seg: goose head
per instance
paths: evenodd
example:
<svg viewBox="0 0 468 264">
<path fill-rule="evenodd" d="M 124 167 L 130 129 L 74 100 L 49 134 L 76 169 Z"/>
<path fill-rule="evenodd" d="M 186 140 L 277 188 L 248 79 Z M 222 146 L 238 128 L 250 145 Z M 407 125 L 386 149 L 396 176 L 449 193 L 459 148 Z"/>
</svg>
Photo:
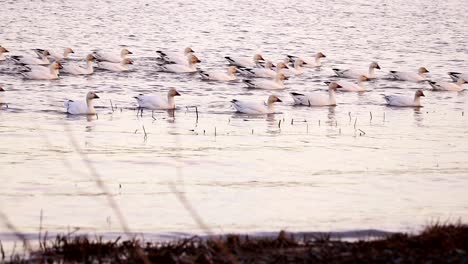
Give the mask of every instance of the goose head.
<svg viewBox="0 0 468 264">
<path fill-rule="evenodd" d="M 269 60 L 268 59 L 265 63 L 265 64 L 264 68 L 267 69 L 272 69 L 273 65 L 273 63 Z"/>
<path fill-rule="evenodd" d="M 459 78 L 457 82 L 457 84 L 461 86 L 462 85 L 468 82 L 468 81 L 463 78 Z"/>
<path fill-rule="evenodd" d="M 188 47 L 187 46 L 184 50 L 184 54 L 186 54 L 187 55 L 195 52 L 192 48 Z"/>
<path fill-rule="evenodd" d="M 318 52 L 315 57 L 317 58 L 315 59 L 326 58 L 326 55 L 321 52 Z"/>
<path fill-rule="evenodd" d="M 228 69 L 228 74 L 234 74 L 239 72 L 239 71 L 236 66 L 230 66 Z"/>
<path fill-rule="evenodd" d="M 418 73 L 421 74 L 429 73 L 429 72 L 425 67 L 421 67 L 418 69 Z"/>
<path fill-rule="evenodd" d="M 88 100 L 99 99 L 100 97 L 95 93 L 97 92 L 91 91 L 87 93 L 86 98 Z"/>
<path fill-rule="evenodd" d="M 53 70 L 58 70 L 63 69 L 63 68 L 62 64 L 56 61 L 57 62 L 53 62 L 50 66 Z"/>
<path fill-rule="evenodd" d="M 297 59 L 294 63 L 294 68 L 297 68 L 303 66 L 301 65 L 306 65 L 307 63 L 301 59 Z"/>
<path fill-rule="evenodd" d="M 73 49 L 69 48 L 65 48 L 64 50 L 64 54 L 66 55 L 74 53 Z"/>
<path fill-rule="evenodd" d="M 0 54 L 4 53 L 8 53 L 9 51 L 5 48 L 1 46 L 0 47 Z"/>
<path fill-rule="evenodd" d="M 182 96 L 181 95 L 175 88 L 170 88 L 170 90 L 168 92 L 168 97 Z"/>
<path fill-rule="evenodd" d="M 123 50 L 122 48 L 121 55 L 123 58 L 124 56 L 134 54 L 132 52 L 125 48 Z"/>
<path fill-rule="evenodd" d="M 51 55 L 49 51 L 48 50 L 44 50 L 42 53 L 42 56 L 45 57 L 50 56 Z"/>
<path fill-rule="evenodd" d="M 421 97 L 425 97 L 425 96 L 422 90 L 417 90 L 415 94 L 415 96 L 416 98 Z"/>
<path fill-rule="evenodd" d="M 281 69 L 285 68 L 285 69 L 289 68 L 285 62 L 279 62 L 276 67 L 279 69 Z"/>
<path fill-rule="evenodd" d="M 96 60 L 96 59 L 92 54 L 88 54 L 86 57 L 86 61 L 90 61 L 91 62 Z"/>
<path fill-rule="evenodd" d="M 379 69 L 380 70 L 381 69 L 378 63 L 376 62 L 372 62 L 369 67 L 369 68 L 374 69 Z"/>
<path fill-rule="evenodd" d="M 281 81 L 288 80 L 288 77 L 282 73 L 278 73 L 276 76 L 276 80 Z"/>
<path fill-rule="evenodd" d="M 272 104 L 276 102 L 282 102 L 282 100 L 275 95 L 270 95 L 268 98 L 267 103 L 268 105 Z"/>
<path fill-rule="evenodd" d="M 264 57 L 263 59 L 262 55 L 258 54 L 255 54 L 253 58 L 255 62 L 260 61 L 264 61 Z"/>
<path fill-rule="evenodd" d="M 122 60 L 122 64 L 124 65 L 128 65 L 133 64 L 133 61 L 131 59 L 125 58 L 127 59 Z"/>
<path fill-rule="evenodd" d="M 335 92 L 338 88 L 342 88 L 342 86 L 335 82 L 331 82 L 328 81 L 324 82 L 324 83 L 328 85 L 329 89 L 330 90 L 334 90 Z"/>
<path fill-rule="evenodd" d="M 198 57 L 192 54 L 189 56 L 188 57 L 188 61 L 190 65 L 193 64 L 199 63 L 201 62 L 198 58 Z"/>
</svg>

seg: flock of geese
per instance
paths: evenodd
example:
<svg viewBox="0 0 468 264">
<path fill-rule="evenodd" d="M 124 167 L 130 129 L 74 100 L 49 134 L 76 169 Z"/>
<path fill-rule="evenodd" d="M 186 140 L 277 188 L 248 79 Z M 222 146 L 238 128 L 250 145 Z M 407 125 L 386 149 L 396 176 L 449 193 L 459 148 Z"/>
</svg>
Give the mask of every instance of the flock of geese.
<svg viewBox="0 0 468 264">
<path fill-rule="evenodd" d="M 158 55 L 156 69 L 163 72 L 182 73 L 198 73 L 202 80 L 225 82 L 237 80 L 237 75 L 242 75 L 246 77 L 243 81 L 248 88 L 253 89 L 280 90 L 285 89 L 284 81 L 292 77 L 303 74 L 307 68 L 316 68 L 322 65 L 321 60 L 327 56 L 320 52 L 311 57 L 287 55 L 284 60 L 274 63 L 263 58 L 261 54 L 256 54 L 252 57 L 225 57 L 229 65 L 226 71 L 206 71 L 198 68 L 197 64 L 201 62 L 192 49 L 188 47 L 181 52 L 156 51 Z M 120 53 L 112 53 L 97 51 L 87 55 L 85 59 L 86 66 L 70 63 L 64 63 L 74 51 L 70 48 L 65 48 L 63 52 L 41 49 L 35 49 L 36 56 L 5 56 L 9 51 L 4 47 L 0 46 L 0 61 L 9 60 L 22 66 L 21 74 L 25 79 L 38 80 L 51 80 L 60 78 L 60 73 L 65 73 L 73 75 L 88 75 L 94 73 L 94 62 L 101 69 L 116 72 L 128 71 L 134 61 L 126 56 L 133 54 L 127 49 L 122 49 Z M 328 93 L 317 92 L 309 93 L 290 92 L 295 104 L 309 106 L 332 106 L 336 105 L 335 91 L 352 92 L 366 92 L 364 82 L 377 78 L 374 71 L 381 69 L 378 63 L 372 62 L 367 70 L 345 69 L 333 69 L 336 75 L 343 78 L 354 79 L 356 82 L 345 80 L 326 82 L 328 89 Z M 468 73 L 448 72 L 454 82 L 434 82 L 427 79 L 425 75 L 429 72 L 426 68 L 422 67 L 416 72 L 390 71 L 390 76 L 396 80 L 416 82 L 428 82 L 432 89 L 438 91 L 461 91 L 468 78 Z M 176 107 L 174 97 L 181 95 L 175 88 L 170 88 L 166 96 L 158 95 L 140 95 L 135 98 L 141 109 L 160 110 L 170 110 Z M 239 112 L 247 114 L 269 114 L 274 113 L 274 103 L 282 101 L 277 95 L 270 95 L 266 102 L 255 102 L 236 100 L 232 100 L 233 107 Z M 86 101 L 75 101 L 69 100 L 64 103 L 67 114 L 97 114 L 92 101 L 100 97 L 95 92 L 91 91 L 86 94 Z M 384 96 L 387 105 L 399 107 L 421 107 L 421 97 L 425 96 L 422 90 L 417 90 L 413 96 L 391 95 Z M 0 92 L 5 90 L 0 86 Z"/>
</svg>

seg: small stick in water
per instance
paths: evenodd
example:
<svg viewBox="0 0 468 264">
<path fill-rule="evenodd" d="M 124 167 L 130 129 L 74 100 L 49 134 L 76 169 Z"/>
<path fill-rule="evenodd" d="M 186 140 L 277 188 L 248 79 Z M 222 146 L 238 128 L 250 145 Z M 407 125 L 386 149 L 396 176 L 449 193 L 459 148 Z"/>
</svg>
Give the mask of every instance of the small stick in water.
<svg viewBox="0 0 468 264">
<path fill-rule="evenodd" d="M 373 118 L 372 113 L 370 110 L 370 120 L 371 122 Z"/>
<path fill-rule="evenodd" d="M 144 139 L 146 142 L 147 136 L 147 135 L 144 125 L 142 126 L 144 133 Z"/>
<path fill-rule="evenodd" d="M 365 135 L 367 134 L 363 131 L 364 130 L 358 129 L 360 132 L 360 136 Z"/>
<path fill-rule="evenodd" d="M 295 120 L 291 119 L 291 125 L 293 125 L 294 121 Z"/>
<path fill-rule="evenodd" d="M 111 99 L 109 99 L 112 111 L 113 113 L 114 111 L 114 109 L 113 104 Z"/>
<path fill-rule="evenodd" d="M 278 123 L 278 128 L 281 128 L 281 118 Z"/>
<path fill-rule="evenodd" d="M 214 131 L 215 138 L 217 135 L 217 131 L 215 126 Z"/>
<path fill-rule="evenodd" d="M 319 119 L 318 123 L 320 127 L 321 124 L 321 121 Z"/>
<path fill-rule="evenodd" d="M 306 131 L 307 135 L 309 131 L 309 127 L 307 123 L 306 125 Z"/>
<path fill-rule="evenodd" d="M 350 123 L 352 118 L 351 117 L 351 112 L 348 112 L 349 117 L 349 121 Z"/>
<path fill-rule="evenodd" d="M 196 114 L 196 122 L 198 122 L 198 110 L 197 106 L 195 106 Z"/>
<path fill-rule="evenodd" d="M 354 129 L 356 129 L 357 117 L 356 118 L 354 124 Z"/>
<path fill-rule="evenodd" d="M 254 129 L 253 128 L 251 132 L 253 136 L 254 133 Z"/>
<path fill-rule="evenodd" d="M 152 110 L 152 116 L 153 120 L 157 120 L 156 119 L 154 116 L 154 110 Z"/>
<path fill-rule="evenodd" d="M 385 122 L 386 116 L 385 115 L 385 111 L 383 114 L 383 122 Z"/>
</svg>

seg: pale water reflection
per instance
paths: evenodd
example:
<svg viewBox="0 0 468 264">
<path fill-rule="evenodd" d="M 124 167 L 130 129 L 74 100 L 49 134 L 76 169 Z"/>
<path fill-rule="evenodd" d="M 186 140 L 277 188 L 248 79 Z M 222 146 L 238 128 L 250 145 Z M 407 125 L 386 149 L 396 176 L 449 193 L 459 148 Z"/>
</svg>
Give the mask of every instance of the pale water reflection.
<svg viewBox="0 0 468 264">
<path fill-rule="evenodd" d="M 10 217 L 19 230 L 28 233 L 38 232 L 40 210 L 44 213 L 43 228 L 51 232 L 63 232 L 78 226 L 82 232 L 114 233 L 122 231 L 115 216 L 72 142 L 76 140 L 98 171 L 122 210 L 133 231 L 151 234 L 203 233 L 169 187 L 174 181 L 213 232 L 309 231 L 332 231 L 366 229 L 397 230 L 413 230 L 436 220 L 466 220 L 468 216 L 468 147 L 467 92 L 456 93 L 424 91 L 423 107 L 398 109 L 385 107 L 383 98 L 384 94 L 414 94 L 415 89 L 429 89 L 429 84 L 392 81 L 386 78 L 386 71 L 397 69 L 409 70 L 425 66 L 434 80 L 448 80 L 447 71 L 467 71 L 468 45 L 466 30 L 468 7 L 464 1 L 429 2 L 385 1 L 370 4 L 366 1 L 241 2 L 204 0 L 191 3 L 180 1 L 97 1 L 81 3 L 13 1 L 3 3 L 0 45 L 8 48 L 13 56 L 30 52 L 32 48 L 51 48 L 73 47 L 76 61 L 95 49 L 118 50 L 124 46 L 133 52 L 135 61 L 132 72 L 118 74 L 100 71 L 89 77 L 65 76 L 56 81 L 24 81 L 15 73 L 18 67 L 8 62 L 0 62 L 0 84 L 7 90 L 0 95 L 9 107 L 0 109 L 0 210 Z M 241 81 L 228 84 L 201 81 L 196 74 L 179 75 L 157 72 L 154 66 L 157 49 L 181 50 L 190 45 L 202 59 L 202 68 L 225 68 L 224 55 L 249 56 L 257 51 L 276 62 L 286 55 L 321 51 L 327 55 L 320 70 L 310 69 L 302 76 L 288 80 L 284 91 L 274 92 L 285 102 L 277 105 L 278 114 L 258 117 L 234 113 L 229 101 L 234 98 L 262 101 L 273 92 L 246 89 Z M 364 67 L 374 60 L 382 67 L 377 80 L 367 83 L 368 93 L 337 93 L 337 107 L 293 107 L 289 92 L 308 92 L 327 89 L 323 82 L 334 78 L 332 68 Z M 176 87 L 182 95 L 176 99 L 178 110 L 137 113 L 134 97 L 139 94 L 164 93 L 170 87 Z M 96 90 L 101 98 L 96 101 L 98 116 L 69 116 L 64 113 L 64 99 L 83 99 L 88 90 Z M 8 228 L 0 226 L 0 239 L 7 236 Z"/>
</svg>

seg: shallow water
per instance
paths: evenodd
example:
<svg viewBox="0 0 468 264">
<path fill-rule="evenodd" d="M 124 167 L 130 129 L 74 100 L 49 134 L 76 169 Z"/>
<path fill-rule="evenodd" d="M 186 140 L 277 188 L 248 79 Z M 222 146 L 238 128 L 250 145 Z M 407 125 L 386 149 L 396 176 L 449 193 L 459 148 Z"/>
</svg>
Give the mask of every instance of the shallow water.
<svg viewBox="0 0 468 264">
<path fill-rule="evenodd" d="M 196 223 L 178 197 L 185 197 L 211 231 L 217 233 L 235 232 L 304 231 L 333 231 L 371 229 L 398 231 L 416 230 L 434 221 L 468 219 L 468 140 L 467 92 L 427 92 L 421 109 L 397 109 L 385 107 L 382 94 L 414 94 L 415 89 L 428 89 L 429 85 L 386 80 L 386 72 L 393 69 L 414 70 L 421 66 L 428 68 L 432 80 L 448 80 L 447 71 L 468 71 L 467 3 L 461 0 L 437 2 L 419 1 L 323 1 L 288 3 L 281 1 L 254 2 L 212 1 L 205 0 L 191 3 L 180 1 L 85 1 L 80 3 L 25 1 L 9 1 L 3 4 L 0 44 L 11 51 L 10 55 L 29 53 L 32 48 L 61 48 L 69 46 L 76 50 L 72 60 L 78 60 L 94 49 L 115 50 L 126 47 L 134 53 L 135 64 L 130 72 L 118 74 L 100 71 L 89 77 L 64 76 L 58 81 L 25 81 L 18 75 L 16 66 L 7 62 L 0 62 L 0 83 L 7 91 L 0 95 L 10 108 L 0 110 L 0 209 L 22 233 L 37 233 L 43 211 L 42 227 L 50 232 L 66 232 L 78 227 L 81 232 L 115 233 L 123 230 L 88 167 L 94 167 L 122 211 L 131 231 L 158 235 L 203 234 L 206 230 Z M 197 75 L 178 75 L 157 72 L 155 68 L 155 49 L 178 51 L 190 45 L 202 59 L 201 68 L 225 68 L 224 56 L 250 56 L 258 51 L 275 62 L 287 54 L 310 54 L 319 50 L 328 55 L 321 70 L 310 69 L 304 74 L 286 82 L 287 90 L 274 92 L 285 101 L 277 107 L 278 115 L 254 117 L 236 114 L 229 102 L 232 98 L 263 101 L 272 91 L 248 91 L 241 82 L 226 84 L 200 81 Z M 365 67 L 375 59 L 382 68 L 378 80 L 368 83 L 370 91 L 362 94 L 338 93 L 338 107 L 294 107 L 288 93 L 292 91 L 303 92 L 326 89 L 323 81 L 334 79 L 331 68 Z M 164 93 L 170 87 L 176 87 L 183 95 L 177 99 L 178 108 L 174 113 L 156 112 L 153 119 L 149 111 L 137 116 L 133 96 L 142 93 Z M 101 99 L 97 100 L 98 117 L 74 117 L 64 114 L 63 103 L 64 99 L 82 99 L 88 90 L 98 90 Z M 0 225 L 1 238 L 8 239 L 9 228 Z M 185 106 L 197 106 L 199 113 L 198 121 L 194 109 Z"/>
</svg>

